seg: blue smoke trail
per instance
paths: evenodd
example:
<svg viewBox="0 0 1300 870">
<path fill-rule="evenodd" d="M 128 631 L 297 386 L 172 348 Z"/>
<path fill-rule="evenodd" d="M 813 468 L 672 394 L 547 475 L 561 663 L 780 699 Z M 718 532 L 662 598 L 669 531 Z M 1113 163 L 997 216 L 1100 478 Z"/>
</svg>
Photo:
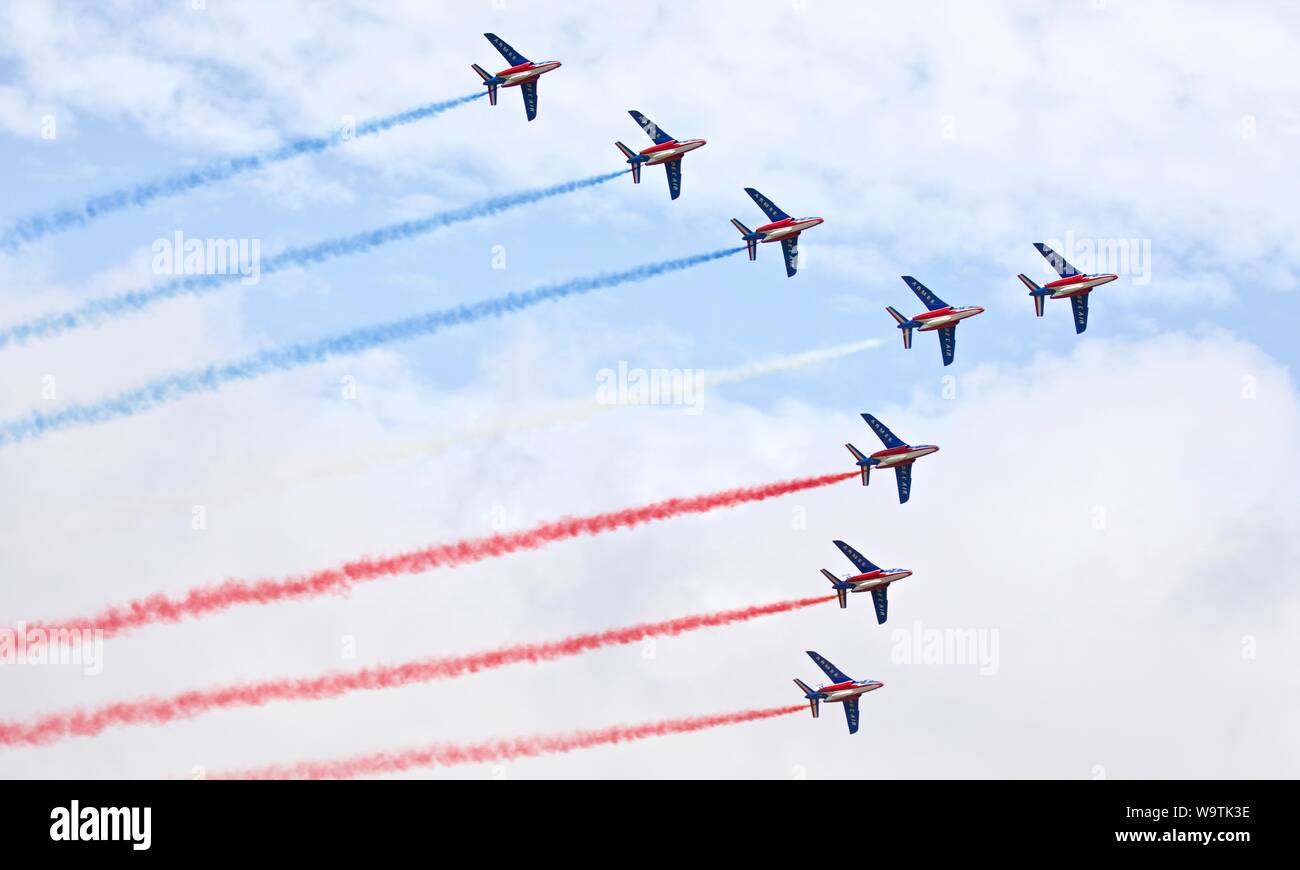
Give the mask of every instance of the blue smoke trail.
<svg viewBox="0 0 1300 870">
<path fill-rule="evenodd" d="M 628 170 L 621 170 L 587 178 L 495 197 L 470 205 L 307 246 L 289 249 L 264 261 L 260 274 L 271 274 L 292 267 L 316 264 L 329 259 L 365 252 L 375 247 L 542 200 L 598 185 L 625 174 Z M 44 315 L 0 329 L 0 348 L 12 344 L 47 338 L 140 310 L 162 301 L 183 295 L 200 296 L 244 277 L 237 270 L 228 274 L 193 274 L 150 288 L 138 289 L 88 301 L 66 311 Z"/>
<path fill-rule="evenodd" d="M 268 151 L 229 158 L 201 168 L 95 196 L 76 206 L 30 215 L 20 219 L 0 233 L 0 251 L 13 252 L 26 243 L 76 227 L 81 227 L 102 216 L 228 179 L 236 175 L 311 153 L 318 153 L 354 138 L 362 138 L 431 117 L 484 96 L 485 91 L 448 100 L 424 105 L 396 114 L 368 120 L 357 126 L 350 137 L 341 131 L 328 136 L 293 140 Z"/>
<path fill-rule="evenodd" d="M 381 346 L 432 334 L 447 327 L 471 323 L 527 309 L 538 304 L 631 282 L 638 282 L 671 272 L 683 270 L 738 253 L 746 248 L 738 247 L 633 267 L 627 270 L 584 277 L 362 329 L 318 341 L 264 351 L 237 361 L 174 374 L 91 403 L 76 404 L 52 413 L 35 412 L 0 424 L 0 446 L 12 445 L 42 437 L 50 433 L 137 415 L 194 394 L 216 391 L 227 384 L 323 362 L 336 357 L 358 354 Z"/>
</svg>

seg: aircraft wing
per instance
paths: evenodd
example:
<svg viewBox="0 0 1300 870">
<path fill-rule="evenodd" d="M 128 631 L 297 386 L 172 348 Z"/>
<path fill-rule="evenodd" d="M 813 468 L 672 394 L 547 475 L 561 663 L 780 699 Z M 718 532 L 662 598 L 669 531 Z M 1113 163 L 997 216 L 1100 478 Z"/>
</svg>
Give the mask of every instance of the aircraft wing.
<svg viewBox="0 0 1300 870">
<path fill-rule="evenodd" d="M 1057 272 L 1061 278 L 1067 278 L 1082 274 L 1067 262 L 1064 259 L 1060 254 L 1056 253 L 1053 249 L 1042 243 L 1034 243 L 1035 247 L 1039 252 Z"/>
<path fill-rule="evenodd" d="M 629 110 L 629 114 L 646 133 L 652 139 L 655 144 L 662 144 L 673 140 L 672 136 L 668 134 L 661 128 L 641 113 L 635 110 Z"/>
<path fill-rule="evenodd" d="M 895 467 L 896 477 L 900 504 L 905 503 L 909 500 L 910 495 L 911 477 L 912 465 L 900 465 Z"/>
<path fill-rule="evenodd" d="M 1069 297 L 1072 304 L 1076 334 L 1084 332 L 1087 326 L 1088 312 L 1088 301 L 1089 293 L 1084 293 L 1077 295 Z"/>
<path fill-rule="evenodd" d="M 523 83 L 520 87 L 527 116 L 528 121 L 534 120 L 537 114 L 538 99 L 537 82 L 534 78 L 534 80 Z"/>
<path fill-rule="evenodd" d="M 814 651 L 806 651 L 806 653 L 818 666 L 826 675 L 830 679 L 837 683 L 852 682 L 851 678 L 846 675 L 835 666 L 818 653 Z"/>
<path fill-rule="evenodd" d="M 955 353 L 955 338 L 956 324 L 955 325 L 938 330 L 939 339 L 944 366 L 950 365 L 953 361 Z"/>
<path fill-rule="evenodd" d="M 857 732 L 859 728 L 859 697 L 854 697 L 842 702 L 844 709 L 849 733 L 853 734 Z"/>
<path fill-rule="evenodd" d="M 670 192 L 670 198 L 674 200 L 679 197 L 681 189 L 681 160 L 674 160 L 664 164 L 666 169 L 668 184 Z"/>
<path fill-rule="evenodd" d="M 896 436 L 883 424 L 871 415 L 863 412 L 862 417 L 877 435 L 883 443 L 886 448 L 893 448 L 902 446 L 906 446 L 904 442 Z"/>
<path fill-rule="evenodd" d="M 792 277 L 796 274 L 798 262 L 798 242 L 797 237 L 789 237 L 781 240 L 785 261 L 787 277 Z"/>
<path fill-rule="evenodd" d="M 832 541 L 841 551 L 861 572 L 866 573 L 879 570 L 879 568 L 864 557 L 856 550 L 841 540 Z"/>
<path fill-rule="evenodd" d="M 887 593 L 888 586 L 883 586 L 870 591 L 875 606 L 878 624 L 884 624 L 887 619 L 888 608 Z"/>
<path fill-rule="evenodd" d="M 781 210 L 769 199 L 753 188 L 745 188 L 745 190 L 770 220 L 775 221 L 783 220 L 791 217 Z"/>
<path fill-rule="evenodd" d="M 493 33 L 485 33 L 484 35 L 493 46 L 498 50 L 511 66 L 517 66 L 522 64 L 529 63 L 529 60 L 516 51 L 508 44 Z"/>
<path fill-rule="evenodd" d="M 932 311 L 948 307 L 947 304 L 940 299 L 931 291 L 913 277 L 909 276 L 902 276 L 902 278 L 909 287 L 924 305 L 926 305 L 927 309 Z"/>
</svg>

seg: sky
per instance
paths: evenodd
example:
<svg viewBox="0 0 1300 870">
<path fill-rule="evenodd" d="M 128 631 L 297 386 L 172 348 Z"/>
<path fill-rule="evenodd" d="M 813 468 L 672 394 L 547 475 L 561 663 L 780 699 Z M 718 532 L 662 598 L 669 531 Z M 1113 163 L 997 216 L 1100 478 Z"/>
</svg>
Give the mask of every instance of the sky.
<svg viewBox="0 0 1300 870">
<path fill-rule="evenodd" d="M 619 170 L 617 142 L 651 144 L 625 112 L 637 108 L 677 137 L 709 140 L 684 160 L 682 198 L 670 202 L 661 168 L 374 249 L 182 299 L 53 338 L 0 348 L 0 415 L 5 421 L 134 388 L 161 375 L 571 278 L 730 247 L 763 217 L 742 188 L 755 186 L 789 213 L 826 219 L 802 238 L 800 274 L 786 278 L 776 245 L 679 272 L 227 387 L 132 417 L 0 447 L 0 624 L 79 615 L 134 597 L 237 577 L 276 576 L 663 498 L 851 469 L 844 443 L 878 449 L 858 414 L 872 412 L 906 440 L 943 448 L 916 465 L 911 502 L 899 505 L 891 476 L 583 540 L 456 569 L 375 582 L 345 595 L 236 611 L 107 640 L 101 674 L 66 665 L 0 665 L 0 720 L 234 681 L 352 669 L 829 592 L 817 569 L 849 570 L 832 539 L 915 574 L 892 588 L 889 623 L 877 625 L 863 599 L 554 662 L 315 703 L 282 703 L 0 753 L 2 776 L 171 777 L 445 741 L 474 740 L 798 703 L 791 678 L 822 681 L 803 650 L 817 649 L 851 675 L 887 683 L 862 701 L 862 732 L 849 737 L 837 710 L 503 765 L 411 770 L 406 776 L 453 778 L 1297 777 L 1300 398 L 1295 381 L 1300 254 L 1291 187 L 1300 125 L 1294 5 L 1081 1 L 1058 3 L 647 2 L 631 17 L 596 3 L 467 3 L 198 3 L 4 3 L 0 27 L 0 227 L 87 197 L 482 89 L 470 66 L 506 67 L 481 34 L 494 31 L 531 59 L 564 62 L 541 81 L 534 123 L 511 90 L 384 133 L 110 215 L 0 254 L 0 325 L 166 280 L 152 270 L 155 241 L 185 237 L 256 240 L 264 256 L 507 194 Z M 818 364 L 705 389 L 697 405 L 619 406 L 581 415 L 610 369 L 727 371 L 746 363 L 872 339 L 880 345 Z M 1132 253 L 1118 280 L 1095 291 L 1088 331 L 1076 336 L 1064 301 L 1038 319 L 1016 273 L 1051 279 L 1033 241 L 1071 241 L 1082 269 L 1089 243 Z M 945 369 L 931 334 L 904 348 L 884 306 L 920 310 L 900 276 L 913 274 L 947 302 L 987 308 L 959 329 L 955 364 Z M 929 631 L 984 638 L 984 662 L 907 660 Z"/>
</svg>

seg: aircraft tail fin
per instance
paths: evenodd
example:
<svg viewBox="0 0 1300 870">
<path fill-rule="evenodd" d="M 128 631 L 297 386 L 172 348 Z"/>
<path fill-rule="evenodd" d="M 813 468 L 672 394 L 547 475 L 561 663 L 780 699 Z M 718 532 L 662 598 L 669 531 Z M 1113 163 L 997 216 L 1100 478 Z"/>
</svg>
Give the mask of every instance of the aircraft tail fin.
<svg viewBox="0 0 1300 870">
<path fill-rule="evenodd" d="M 805 698 L 809 701 L 811 712 L 813 718 L 819 718 L 819 706 L 820 698 L 817 693 L 813 690 L 805 683 L 795 677 L 794 682 L 804 694 Z"/>
<path fill-rule="evenodd" d="M 490 74 L 477 64 L 471 64 L 472 67 L 488 87 L 488 95 L 490 104 L 494 106 L 497 104 L 497 93 L 498 85 L 492 81 L 495 77 Z"/>
<path fill-rule="evenodd" d="M 1044 313 L 1044 303 L 1048 292 L 1023 274 L 1019 274 L 1018 277 L 1021 281 L 1028 289 L 1035 306 L 1036 316 L 1042 317 Z"/>
<path fill-rule="evenodd" d="M 820 569 L 822 574 L 826 577 L 835 589 L 839 600 L 839 604 L 842 609 L 846 608 L 847 604 L 847 590 L 840 585 L 841 581 L 831 572 L 825 569 Z"/>
<path fill-rule="evenodd" d="M 641 169 L 642 165 L 641 161 L 637 160 L 638 155 L 625 145 L 624 143 L 615 141 L 615 144 L 627 159 L 631 167 L 633 180 L 635 184 L 639 184 L 641 179 Z"/>
<path fill-rule="evenodd" d="M 845 446 L 859 463 L 861 463 L 861 470 L 862 482 L 864 486 L 869 485 L 870 464 L 866 464 L 867 457 L 853 445 L 846 442 Z"/>
<path fill-rule="evenodd" d="M 757 239 L 751 237 L 753 234 L 751 230 L 738 220 L 733 218 L 731 221 L 733 225 L 740 233 L 744 237 L 750 262 L 756 260 L 757 244 Z"/>
<path fill-rule="evenodd" d="M 912 345 L 913 327 L 906 325 L 910 322 L 894 308 L 887 305 L 886 309 L 890 315 L 894 318 L 902 332 L 903 340 L 905 349 L 910 349 Z"/>
</svg>

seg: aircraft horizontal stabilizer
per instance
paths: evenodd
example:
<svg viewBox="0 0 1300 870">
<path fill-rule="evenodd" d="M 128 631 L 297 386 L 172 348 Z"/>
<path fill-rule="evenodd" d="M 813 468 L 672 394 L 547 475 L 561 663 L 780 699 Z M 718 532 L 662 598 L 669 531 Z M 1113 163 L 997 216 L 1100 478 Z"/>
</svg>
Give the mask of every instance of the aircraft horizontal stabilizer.
<svg viewBox="0 0 1300 870">
<path fill-rule="evenodd" d="M 843 610 L 847 605 L 847 594 L 848 590 L 843 583 L 831 572 L 825 569 L 820 569 L 822 574 L 830 581 L 837 594 L 840 606 Z"/>
<path fill-rule="evenodd" d="M 864 486 L 869 485 L 869 475 L 871 466 L 867 461 L 867 457 L 860 451 L 850 443 L 846 443 L 845 446 L 850 452 L 860 465 L 862 474 L 862 481 Z"/>
<path fill-rule="evenodd" d="M 819 718 L 819 703 L 821 699 L 821 694 L 813 690 L 806 684 L 795 677 L 794 682 L 804 694 L 805 698 L 809 701 L 811 712 L 813 718 Z"/>
<path fill-rule="evenodd" d="M 749 260 L 752 261 L 756 260 L 758 236 L 738 220 L 733 218 L 731 221 L 733 225 L 741 234 L 746 244 Z"/>
</svg>

